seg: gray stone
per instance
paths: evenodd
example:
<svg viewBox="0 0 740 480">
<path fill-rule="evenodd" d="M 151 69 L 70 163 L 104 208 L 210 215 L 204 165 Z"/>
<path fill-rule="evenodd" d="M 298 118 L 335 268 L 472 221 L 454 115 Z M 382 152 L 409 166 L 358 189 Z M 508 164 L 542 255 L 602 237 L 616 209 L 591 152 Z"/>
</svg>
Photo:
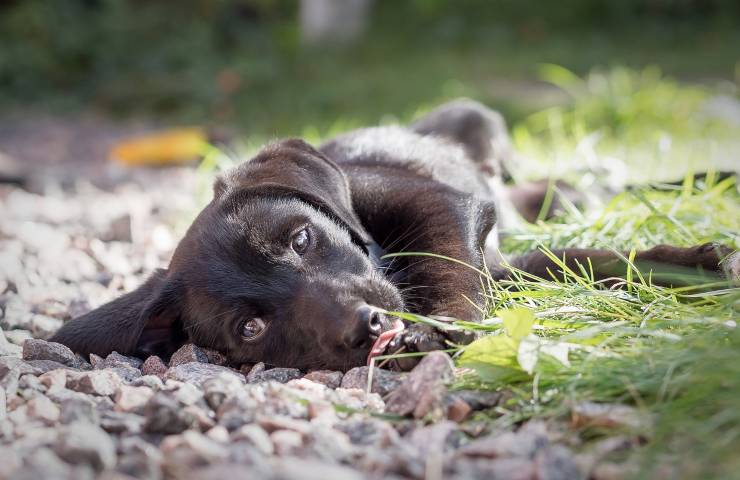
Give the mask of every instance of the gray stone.
<svg viewBox="0 0 740 480">
<path fill-rule="evenodd" d="M 387 422 L 373 418 L 352 418 L 345 422 L 340 423 L 336 428 L 348 435 L 349 440 L 354 444 L 359 446 L 368 447 L 381 448 L 396 444 L 400 441 L 400 437 L 397 431 Z"/>
<path fill-rule="evenodd" d="M 143 361 L 137 358 L 123 355 L 115 351 L 110 354 L 104 359 L 102 368 L 118 367 L 122 365 L 128 366 L 138 370 L 142 367 Z"/>
<path fill-rule="evenodd" d="M 244 425 L 232 433 L 231 440 L 236 442 L 240 442 L 244 441 L 253 446 L 263 454 L 267 456 L 272 455 L 274 450 L 272 442 L 268 433 L 264 429 L 257 425 L 253 424 Z"/>
<path fill-rule="evenodd" d="M 2 388 L 0 388 L 0 423 L 3 423 L 7 416 L 7 400 L 5 390 Z M 2 439 L 2 434 L 0 434 L 0 439 Z"/>
<path fill-rule="evenodd" d="M 286 383 L 292 380 L 300 378 L 302 375 L 300 370 L 292 368 L 273 368 L 271 369 L 262 371 L 254 375 L 250 375 L 249 383 L 258 383 L 270 381 L 275 381 L 281 383 Z"/>
<path fill-rule="evenodd" d="M 2 330 L 0 330 L 0 356 L 11 356 L 20 358 L 22 355 L 22 347 L 14 344 L 7 341 L 2 333 Z"/>
<path fill-rule="evenodd" d="M 27 413 L 32 418 L 41 421 L 47 425 L 52 425 L 58 422 L 60 417 L 60 409 L 48 398 L 42 395 L 38 395 L 27 402 Z"/>
<path fill-rule="evenodd" d="M 201 386 L 208 379 L 221 374 L 231 375 L 243 382 L 245 378 L 239 373 L 227 367 L 203 363 L 191 362 L 178 365 L 167 370 L 163 378 L 172 379 Z"/>
<path fill-rule="evenodd" d="M 288 456 L 299 455 L 303 449 L 303 437 L 301 433 L 291 430 L 278 430 L 269 435 L 273 444 L 276 454 L 280 456 Z"/>
<path fill-rule="evenodd" d="M 159 449 L 137 437 L 129 437 L 121 440 L 119 450 L 120 451 L 116 470 L 132 477 L 153 480 L 160 480 L 164 477 L 161 471 L 161 466 L 163 459 Z"/>
<path fill-rule="evenodd" d="M 373 375 L 371 392 L 376 393 L 384 397 L 385 396 L 400 386 L 407 374 L 381 369 L 376 367 L 373 371 Z M 341 388 L 351 388 L 367 390 L 368 380 L 369 367 L 363 366 L 354 368 L 345 373 L 341 383 Z"/>
<path fill-rule="evenodd" d="M 197 418 L 183 409 L 182 405 L 173 398 L 164 392 L 158 392 L 148 401 L 144 408 L 144 415 L 146 418 L 144 429 L 148 432 L 152 433 L 173 434 L 178 434 L 197 424 Z"/>
<path fill-rule="evenodd" d="M 531 460 L 523 458 L 508 458 L 492 459 L 460 459 L 455 462 L 455 479 L 495 479 L 518 480 L 529 480 L 538 479 L 536 466 Z M 573 479 L 581 478 L 579 475 Z"/>
<path fill-rule="evenodd" d="M 97 424 L 100 422 L 100 416 L 93 402 L 85 396 L 80 397 L 68 398 L 63 399 L 59 402 L 60 408 L 60 422 L 63 424 L 70 424 L 78 422 Z"/>
<path fill-rule="evenodd" d="M 172 367 L 193 362 L 204 363 L 209 363 L 206 355 L 200 348 L 193 344 L 185 344 L 173 354 L 168 365 Z"/>
<path fill-rule="evenodd" d="M 100 426 L 107 432 L 113 434 L 120 434 L 139 435 L 144 429 L 146 419 L 142 416 L 131 413 L 112 411 L 106 411 L 101 415 L 100 422 Z"/>
<path fill-rule="evenodd" d="M 537 471 L 537 476 L 538 480 L 567 480 L 585 477 L 579 470 L 572 453 L 566 448 L 560 445 L 552 445 L 537 452 L 535 459 L 535 464 Z"/>
<path fill-rule="evenodd" d="M 98 471 L 108 468 L 114 468 L 116 461 L 116 451 L 114 443 L 107 433 L 99 427 L 90 423 L 75 422 L 64 427 L 60 432 L 59 438 L 54 448 L 59 457 L 72 464 L 84 463 L 88 464 Z"/>
<path fill-rule="evenodd" d="M 127 364 L 122 363 L 117 366 L 113 367 L 107 367 L 106 370 L 113 372 L 124 382 L 129 383 L 141 377 L 143 373 L 138 369 Z"/>
<path fill-rule="evenodd" d="M 456 390 L 450 392 L 447 397 L 447 401 L 450 403 L 457 399 L 464 401 L 474 411 L 495 407 L 499 404 L 503 396 L 501 392 L 496 392 L 472 390 Z"/>
<path fill-rule="evenodd" d="M 83 393 L 102 396 L 109 396 L 114 394 L 121 384 L 121 380 L 116 374 L 109 370 L 93 370 L 93 371 L 68 374 L 67 381 L 67 388 Z"/>
<path fill-rule="evenodd" d="M 53 370 L 64 369 L 70 371 L 76 371 L 76 368 L 51 360 L 30 360 L 26 362 L 29 366 L 34 368 L 39 374 L 48 372 Z"/>
<path fill-rule="evenodd" d="M 220 375 L 206 380 L 202 385 L 205 399 L 212 410 L 217 411 L 226 399 L 226 398 L 235 396 L 242 390 L 243 384 L 240 380 L 231 375 Z"/>
<path fill-rule="evenodd" d="M 158 376 L 152 375 L 144 375 L 131 381 L 131 386 L 143 386 L 148 387 L 156 391 L 160 390 L 164 387 L 164 383 L 162 381 Z"/>
<path fill-rule="evenodd" d="M 140 387 L 121 385 L 115 393 L 114 400 L 116 403 L 116 409 L 125 412 L 136 411 L 144 406 L 149 400 L 153 396 L 154 392 L 149 388 L 141 386 Z"/>
<path fill-rule="evenodd" d="M 340 387 L 344 375 L 341 371 L 321 370 L 317 370 L 308 373 L 303 377 L 314 382 L 322 384 L 333 389 Z"/>
<path fill-rule="evenodd" d="M 443 352 L 435 351 L 425 356 L 398 388 L 389 395 L 386 405 L 389 412 L 404 415 L 412 414 L 416 418 L 423 418 L 430 414 L 444 415 L 442 409 L 445 396 L 447 392 L 446 385 L 454 381 L 454 366 L 449 356 Z"/>
<path fill-rule="evenodd" d="M 247 423 L 251 423 L 255 421 L 255 410 L 260 406 L 254 399 L 244 395 L 236 395 L 225 399 L 216 412 L 219 424 L 231 431 L 236 429 Z"/>
<path fill-rule="evenodd" d="M 8 340 L 8 342 L 22 347 L 23 343 L 28 339 L 34 338 L 33 337 L 30 331 L 21 329 L 15 329 L 13 330 L 8 330 L 4 331 L 6 339 Z"/>
<path fill-rule="evenodd" d="M 48 448 L 44 447 L 35 451 L 33 455 L 29 455 L 26 459 L 24 468 L 14 474 L 13 479 L 18 480 L 47 479 L 73 480 L 75 472 L 73 468 L 67 465 L 52 451 Z M 79 480 L 91 478 L 93 475 L 81 475 Z"/>
<path fill-rule="evenodd" d="M 176 473 L 180 471 L 186 474 L 189 468 L 205 465 L 222 461 L 227 458 L 228 453 L 221 444 L 196 431 L 188 430 L 179 435 L 173 435 L 165 438 L 160 445 L 160 450 L 164 457 L 167 471 L 176 478 L 180 476 Z"/>
<path fill-rule="evenodd" d="M 63 325 L 63 321 L 60 319 L 38 314 L 32 316 L 30 320 L 31 332 L 34 337 L 38 339 L 46 339 L 51 337 Z"/>
<path fill-rule="evenodd" d="M 58 343 L 50 342 L 38 339 L 29 339 L 24 342 L 23 347 L 23 360 L 51 360 L 73 368 L 77 368 L 79 364 L 78 360 L 73 351 L 64 345 Z"/>
<path fill-rule="evenodd" d="M 266 366 L 262 361 L 253 365 L 249 369 L 247 374 L 246 379 L 248 383 L 253 383 L 253 379 L 259 374 L 266 370 Z"/>
<path fill-rule="evenodd" d="M 102 357 L 93 353 L 89 353 L 89 361 L 93 368 L 96 369 L 100 369 L 104 368 L 104 363 L 105 359 Z"/>
<path fill-rule="evenodd" d="M 348 467 L 321 461 L 317 459 L 303 459 L 291 457 L 289 458 L 274 459 L 271 463 L 274 474 L 274 478 L 279 479 L 324 480 L 333 479 L 352 480 L 361 480 L 367 477 L 358 471 Z"/>
<path fill-rule="evenodd" d="M 546 428 L 542 422 L 530 421 L 515 432 L 509 431 L 495 432 L 487 436 L 475 440 L 459 449 L 457 453 L 464 456 L 471 457 L 496 458 L 501 457 L 520 457 L 533 458 L 539 450 L 549 445 Z"/>
</svg>

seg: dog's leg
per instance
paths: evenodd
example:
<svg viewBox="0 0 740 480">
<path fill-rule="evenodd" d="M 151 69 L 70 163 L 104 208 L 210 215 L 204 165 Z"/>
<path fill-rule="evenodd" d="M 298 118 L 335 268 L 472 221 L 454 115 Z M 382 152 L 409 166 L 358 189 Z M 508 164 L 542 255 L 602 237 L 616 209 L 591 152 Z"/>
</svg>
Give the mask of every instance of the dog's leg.
<svg viewBox="0 0 740 480">
<path fill-rule="evenodd" d="M 740 270 L 740 254 L 727 247 L 713 243 L 709 243 L 692 247 L 678 247 L 661 245 L 636 253 L 633 263 L 646 279 L 650 277 L 653 284 L 665 286 L 682 286 L 726 280 L 737 281 Z M 551 251 L 570 271 L 578 275 L 593 274 L 594 280 L 610 285 L 620 284 L 627 274 L 628 266 L 625 260 L 630 254 L 626 253 L 620 255 L 608 250 L 586 249 L 563 249 Z M 562 279 L 566 274 L 558 263 L 542 252 L 536 251 L 513 259 L 509 263 L 517 269 L 543 279 Z M 508 269 L 498 266 L 490 268 L 496 280 L 511 279 L 512 276 Z"/>
<path fill-rule="evenodd" d="M 478 102 L 465 98 L 461 98 L 441 105 L 417 120 L 408 127 L 421 135 L 433 135 L 445 138 L 463 146 L 467 154 L 479 167 L 485 175 L 509 178 L 505 165 L 511 159 L 512 153 L 511 142 L 506 124 L 502 116 L 497 112 Z"/>
<path fill-rule="evenodd" d="M 494 190 L 499 211 L 499 225 L 504 228 L 511 228 L 521 222 L 511 215 L 515 209 L 526 221 L 533 222 L 541 215 L 543 219 L 550 219 L 561 211 L 565 201 L 578 205 L 585 201 L 585 197 L 571 186 L 562 181 L 551 182 L 547 179 L 508 186 L 503 182 L 511 179 L 506 167 L 513 159 L 514 153 L 506 123 L 499 113 L 478 102 L 468 99 L 457 99 L 439 106 L 410 125 L 410 129 L 423 135 L 432 135 L 444 138 L 459 144 L 464 148 L 468 156 L 479 168 L 481 174 L 488 179 L 490 188 Z"/>
</svg>

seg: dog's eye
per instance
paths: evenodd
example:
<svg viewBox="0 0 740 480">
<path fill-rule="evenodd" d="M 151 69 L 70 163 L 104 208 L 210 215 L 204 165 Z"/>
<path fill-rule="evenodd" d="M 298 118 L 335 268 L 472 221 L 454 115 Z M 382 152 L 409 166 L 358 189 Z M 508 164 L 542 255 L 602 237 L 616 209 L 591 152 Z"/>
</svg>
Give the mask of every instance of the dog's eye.
<svg viewBox="0 0 740 480">
<path fill-rule="evenodd" d="M 309 245 L 310 241 L 310 237 L 309 232 L 307 228 L 303 228 L 293 235 L 291 242 L 291 247 L 296 253 L 301 254 L 305 253 Z"/>
<path fill-rule="evenodd" d="M 246 321 L 242 324 L 241 329 L 241 335 L 244 339 L 248 340 L 252 340 L 256 338 L 265 330 L 266 326 L 265 322 L 260 318 L 256 317 Z"/>
</svg>

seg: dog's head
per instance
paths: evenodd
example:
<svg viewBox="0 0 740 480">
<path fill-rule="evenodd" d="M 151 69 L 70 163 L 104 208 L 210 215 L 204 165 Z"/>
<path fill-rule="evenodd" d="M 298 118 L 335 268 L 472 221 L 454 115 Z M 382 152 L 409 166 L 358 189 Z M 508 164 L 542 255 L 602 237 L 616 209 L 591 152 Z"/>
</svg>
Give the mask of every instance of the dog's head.
<svg viewBox="0 0 740 480">
<path fill-rule="evenodd" d="M 223 351 L 235 363 L 263 361 L 276 366 L 343 369 L 363 364 L 376 337 L 391 324 L 378 308 L 397 310 L 403 308 L 399 291 L 382 277 L 367 252 L 373 242 L 352 209 L 348 182 L 336 164 L 301 140 L 288 140 L 267 147 L 253 159 L 219 178 L 214 187 L 214 198 L 198 216 L 178 246 L 168 269 L 156 272 L 141 288 L 66 324 L 54 339 L 82 352 L 104 354 L 114 350 L 126 353 L 169 355 L 185 341 Z"/>
</svg>

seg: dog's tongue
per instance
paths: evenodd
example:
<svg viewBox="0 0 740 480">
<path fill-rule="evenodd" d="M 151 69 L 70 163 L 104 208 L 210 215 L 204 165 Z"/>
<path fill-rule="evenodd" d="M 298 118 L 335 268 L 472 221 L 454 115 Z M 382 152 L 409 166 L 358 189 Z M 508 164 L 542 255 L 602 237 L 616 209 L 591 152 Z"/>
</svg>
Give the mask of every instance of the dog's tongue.
<svg viewBox="0 0 740 480">
<path fill-rule="evenodd" d="M 373 358 L 383 354 L 386 348 L 396 335 L 403 331 L 405 327 L 402 321 L 397 319 L 395 320 L 393 328 L 380 334 L 374 343 L 368 355 L 367 365 L 370 365 Z"/>
</svg>

